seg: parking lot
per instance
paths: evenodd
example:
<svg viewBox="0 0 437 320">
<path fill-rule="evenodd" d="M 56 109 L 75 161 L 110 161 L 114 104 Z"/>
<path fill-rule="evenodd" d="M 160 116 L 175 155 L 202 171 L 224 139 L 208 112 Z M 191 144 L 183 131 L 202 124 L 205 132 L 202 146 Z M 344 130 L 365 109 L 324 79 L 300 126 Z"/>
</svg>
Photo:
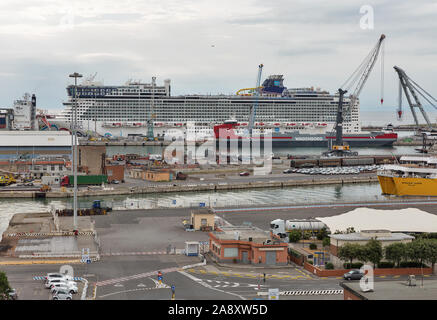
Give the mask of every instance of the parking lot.
<svg viewBox="0 0 437 320">
<path fill-rule="evenodd" d="M 304 174 L 315 175 L 342 175 L 355 174 L 375 172 L 383 167 L 379 165 L 366 165 L 364 166 L 359 166 L 337 167 L 328 167 L 306 168 L 292 168 L 284 170 L 283 173 L 289 174 L 292 173 Z"/>
<path fill-rule="evenodd" d="M 34 277 L 39 277 L 47 275 L 47 273 L 52 273 L 59 272 L 61 265 L 58 266 L 54 265 L 46 266 L 48 265 L 31 265 L 27 266 L 19 266 L 21 267 L 8 266 L 0 267 L 0 270 L 7 273 L 9 283 L 11 287 L 16 290 L 18 300 L 52 300 L 53 296 L 48 288 L 45 287 L 43 280 L 35 280 Z M 77 283 L 78 292 L 72 295 L 72 300 L 80 300 L 84 286 L 84 284 L 80 281 L 73 281 Z"/>
</svg>

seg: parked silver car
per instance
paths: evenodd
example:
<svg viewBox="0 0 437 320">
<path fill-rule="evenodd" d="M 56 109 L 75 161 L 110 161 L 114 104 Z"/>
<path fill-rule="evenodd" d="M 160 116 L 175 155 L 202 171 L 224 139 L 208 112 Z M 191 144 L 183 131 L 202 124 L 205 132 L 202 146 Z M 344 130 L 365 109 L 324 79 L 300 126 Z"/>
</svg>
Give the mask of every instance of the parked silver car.
<svg viewBox="0 0 437 320">
<path fill-rule="evenodd" d="M 352 270 L 344 274 L 344 276 L 343 276 L 345 280 L 360 280 L 364 275 L 364 273 L 360 270 Z"/>
<path fill-rule="evenodd" d="M 54 295 L 53 296 L 53 300 L 72 300 L 72 294 L 65 290 L 63 290 L 59 289 L 61 290 L 56 291 Z"/>
</svg>

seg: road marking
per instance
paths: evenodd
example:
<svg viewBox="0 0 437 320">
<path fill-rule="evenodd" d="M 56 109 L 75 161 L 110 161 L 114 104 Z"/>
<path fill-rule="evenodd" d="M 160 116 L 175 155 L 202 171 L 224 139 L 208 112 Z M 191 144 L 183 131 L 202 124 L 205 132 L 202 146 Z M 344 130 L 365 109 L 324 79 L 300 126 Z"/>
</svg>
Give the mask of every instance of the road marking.
<svg viewBox="0 0 437 320">
<path fill-rule="evenodd" d="M 238 297 L 242 300 L 246 300 L 247 299 L 238 294 L 231 292 L 226 292 L 226 291 L 215 288 L 210 285 L 206 283 L 201 279 L 195 277 L 183 271 L 177 271 L 181 274 L 191 279 L 201 285 L 210 289 L 214 290 L 227 294 L 233 295 Z"/>
<path fill-rule="evenodd" d="M 152 276 L 156 276 L 158 271 L 153 271 L 145 273 L 114 279 L 110 279 L 96 283 L 97 286 L 103 286 L 131 280 L 139 279 Z M 180 270 L 182 268 L 176 267 L 172 267 L 174 268 L 169 268 L 160 270 L 163 274 L 172 272 Z"/>
<path fill-rule="evenodd" d="M 287 291 L 283 291 L 279 293 L 280 295 L 289 296 L 296 296 L 317 295 L 339 295 L 344 293 L 342 289 L 329 289 L 325 290 L 305 290 Z M 268 292 L 258 292 L 257 295 L 268 295 Z"/>
</svg>

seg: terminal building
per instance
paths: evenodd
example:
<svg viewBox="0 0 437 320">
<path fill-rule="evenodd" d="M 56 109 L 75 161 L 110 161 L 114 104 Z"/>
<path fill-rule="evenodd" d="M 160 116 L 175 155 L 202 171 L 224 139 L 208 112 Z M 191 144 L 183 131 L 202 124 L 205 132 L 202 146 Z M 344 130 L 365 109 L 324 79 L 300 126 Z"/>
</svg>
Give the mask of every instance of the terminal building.
<svg viewBox="0 0 437 320">
<path fill-rule="evenodd" d="M 286 265 L 288 261 L 288 244 L 272 238 L 271 234 L 251 226 L 228 226 L 221 227 L 216 231 L 209 233 L 209 251 L 211 255 L 217 262 L 226 263 L 238 263 L 260 265 L 267 266 L 282 265 Z"/>
</svg>

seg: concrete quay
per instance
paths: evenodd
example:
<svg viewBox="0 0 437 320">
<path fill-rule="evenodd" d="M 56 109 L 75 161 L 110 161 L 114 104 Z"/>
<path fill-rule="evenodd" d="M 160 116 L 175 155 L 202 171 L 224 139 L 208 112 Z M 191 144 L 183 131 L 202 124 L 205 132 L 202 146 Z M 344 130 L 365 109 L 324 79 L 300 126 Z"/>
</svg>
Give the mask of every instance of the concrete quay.
<svg viewBox="0 0 437 320">
<path fill-rule="evenodd" d="M 363 176 L 340 176 L 332 178 L 308 177 L 291 178 L 286 180 L 273 178 L 270 180 L 255 180 L 241 182 L 237 180 L 231 181 L 224 180 L 223 182 L 210 182 L 206 181 L 202 183 L 192 181 L 181 183 L 179 181 L 172 184 L 167 183 L 160 185 L 158 182 L 153 185 L 138 185 L 130 187 L 120 186 L 102 189 L 78 189 L 78 197 L 90 197 L 116 195 L 143 194 L 161 193 L 182 192 L 218 191 L 244 189 L 267 188 L 280 188 L 297 186 L 316 185 L 341 184 L 354 183 L 370 183 L 379 181 L 375 175 L 365 175 Z M 52 191 L 44 193 L 36 191 L 19 191 L 6 191 L 0 192 L 0 198 L 69 198 L 74 196 L 72 190 L 63 191 Z"/>
</svg>

